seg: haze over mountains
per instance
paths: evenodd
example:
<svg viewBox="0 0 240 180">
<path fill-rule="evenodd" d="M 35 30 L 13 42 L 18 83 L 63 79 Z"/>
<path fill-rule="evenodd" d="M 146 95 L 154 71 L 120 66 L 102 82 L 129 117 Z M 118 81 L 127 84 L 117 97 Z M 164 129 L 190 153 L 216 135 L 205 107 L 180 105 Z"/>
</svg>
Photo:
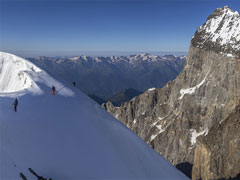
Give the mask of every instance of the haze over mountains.
<svg viewBox="0 0 240 180">
<path fill-rule="evenodd" d="M 150 179 L 175 180 L 188 179 L 185 175 L 194 180 L 240 180 L 240 14 L 226 6 L 221 8 L 217 8 L 196 31 L 190 42 L 188 57 L 169 55 L 160 57 L 148 54 L 140 54 L 127 56 L 97 57 L 80 56 L 66 57 L 43 57 L 26 59 L 4 52 L 0 53 L 0 179 L 19 179 L 20 172 L 23 180 L 31 180 L 36 178 L 27 168 L 31 168 L 43 177 L 57 179 Z M 15 97 L 19 100 L 17 111 L 13 108 Z M 173 13 L 181 11 L 186 10 L 178 7 Z M 54 85 L 56 89 L 55 95 L 51 93 Z M 183 25 L 185 21 L 180 21 L 174 24 Z M 99 106 L 93 99 L 100 103 L 110 101 Z M 152 30 L 149 26 L 144 26 L 144 28 Z M 77 39 L 68 39 L 72 43 Z"/>
<path fill-rule="evenodd" d="M 117 56 L 107 57 L 98 57 L 80 56 L 68 58 L 52 58 L 48 57 L 28 58 L 31 62 L 44 69 L 51 74 L 70 83 L 74 81 L 77 83 L 77 88 L 78 88 L 87 94 L 103 99 L 108 99 L 115 94 L 130 88 L 140 91 L 144 91 L 153 87 L 161 87 L 171 80 L 175 79 L 183 67 L 187 56 L 178 56 L 168 55 L 160 57 L 161 56 L 155 56 L 148 54 L 139 54 L 137 55 L 125 56 L 115 57 Z"/>
<path fill-rule="evenodd" d="M 224 7 L 216 9 L 208 18 L 204 24 L 197 29 L 191 41 L 188 57 L 183 70 L 175 80 L 168 83 L 162 88 L 151 89 L 136 97 L 119 107 L 115 107 L 109 102 L 102 106 L 143 139 L 154 149 L 189 176 L 196 180 L 202 179 L 206 180 L 227 179 L 239 179 L 240 169 L 240 119 L 239 115 L 240 95 L 240 14 L 227 6 Z"/>
</svg>

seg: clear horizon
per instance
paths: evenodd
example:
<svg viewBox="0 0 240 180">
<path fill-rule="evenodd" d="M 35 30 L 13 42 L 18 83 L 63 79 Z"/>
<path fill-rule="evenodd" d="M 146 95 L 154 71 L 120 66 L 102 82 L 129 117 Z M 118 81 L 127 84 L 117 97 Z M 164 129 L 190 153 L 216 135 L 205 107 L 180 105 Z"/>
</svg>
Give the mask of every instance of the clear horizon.
<svg viewBox="0 0 240 180">
<path fill-rule="evenodd" d="M 0 51 L 8 52 L 25 57 L 48 56 L 65 56 L 84 55 L 95 56 L 128 55 L 138 53 L 146 53 L 162 55 L 167 54 L 184 53 L 181 55 L 186 55 L 189 47 L 191 38 L 198 27 L 204 23 L 209 15 L 217 8 L 227 5 L 231 7 L 234 11 L 240 12 L 240 4 L 239 0 L 213 0 L 209 1 L 205 0 L 194 1 L 188 0 L 147 0 L 92 0 L 88 1 L 84 0 L 58 0 L 43 1 L 35 0 L 0 0 Z"/>
<path fill-rule="evenodd" d="M 72 52 L 62 53 L 50 52 L 46 53 L 32 52 L 19 52 L 13 51 L 15 52 L 7 51 L 0 51 L 9 53 L 25 58 L 34 58 L 43 56 L 48 57 L 73 57 L 86 55 L 87 56 L 94 57 L 98 57 L 103 56 L 101 57 L 120 56 L 127 56 L 145 53 L 147 53 L 151 55 L 155 55 L 160 56 L 168 55 L 183 56 L 187 56 L 188 54 L 188 52 L 167 52 L 163 51 L 165 52 L 158 51 L 160 52 L 150 51 L 131 51 L 127 52 L 123 51 L 96 51 Z"/>
</svg>

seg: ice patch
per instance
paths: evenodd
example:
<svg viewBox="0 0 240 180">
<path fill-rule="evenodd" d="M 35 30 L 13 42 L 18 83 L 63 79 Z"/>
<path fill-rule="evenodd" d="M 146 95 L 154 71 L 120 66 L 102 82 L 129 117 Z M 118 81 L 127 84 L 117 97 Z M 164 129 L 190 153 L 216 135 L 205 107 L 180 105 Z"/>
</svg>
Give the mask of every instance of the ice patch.
<svg viewBox="0 0 240 180">
<path fill-rule="evenodd" d="M 194 94 L 196 90 L 197 89 L 201 87 L 204 83 L 206 79 L 206 76 L 199 84 L 191 88 L 185 89 L 181 89 L 180 92 L 181 96 L 177 99 L 181 100 L 184 96 L 186 94 Z"/>
<path fill-rule="evenodd" d="M 150 88 L 146 91 L 153 91 L 157 88 Z"/>
<path fill-rule="evenodd" d="M 136 124 L 136 119 L 134 119 L 133 124 Z"/>
<path fill-rule="evenodd" d="M 227 57 L 235 57 L 231 54 L 227 54 Z"/>
<path fill-rule="evenodd" d="M 205 137 L 208 133 L 208 128 L 202 131 L 198 132 L 194 129 L 189 130 L 191 131 L 191 144 L 192 146 L 196 144 L 196 140 L 198 136 L 205 135 Z"/>
</svg>

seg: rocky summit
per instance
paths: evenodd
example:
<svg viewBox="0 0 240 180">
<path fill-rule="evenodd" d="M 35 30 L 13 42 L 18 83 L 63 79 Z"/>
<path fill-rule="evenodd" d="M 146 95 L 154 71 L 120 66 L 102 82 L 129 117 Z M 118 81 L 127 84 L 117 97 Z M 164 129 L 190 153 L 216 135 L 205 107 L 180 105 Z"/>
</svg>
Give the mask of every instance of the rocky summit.
<svg viewBox="0 0 240 180">
<path fill-rule="evenodd" d="M 240 159 L 240 146 L 239 141 L 240 131 L 233 128 L 239 126 L 240 84 L 240 17 L 238 13 L 226 6 L 225 7 L 216 9 L 208 18 L 206 22 L 196 31 L 190 43 L 189 54 L 183 70 L 176 79 L 168 83 L 162 88 L 150 89 L 119 107 L 115 107 L 109 102 L 103 105 L 103 107 L 138 135 L 153 148 L 186 174 L 194 179 L 217 179 L 228 178 L 237 176 L 240 172 L 239 157 Z"/>
</svg>

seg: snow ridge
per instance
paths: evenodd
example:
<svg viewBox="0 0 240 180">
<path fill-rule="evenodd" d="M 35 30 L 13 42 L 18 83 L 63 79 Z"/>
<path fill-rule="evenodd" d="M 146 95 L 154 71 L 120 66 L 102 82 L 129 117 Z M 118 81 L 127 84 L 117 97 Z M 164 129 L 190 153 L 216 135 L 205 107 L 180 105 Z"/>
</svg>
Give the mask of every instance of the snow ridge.
<svg viewBox="0 0 240 180">
<path fill-rule="evenodd" d="M 216 43 L 227 48 L 227 46 L 229 46 L 234 50 L 232 51 L 236 51 L 240 50 L 240 16 L 238 12 L 233 10 L 227 6 L 224 6 L 226 7 L 216 9 L 216 11 L 207 19 L 206 23 L 199 27 L 198 31 L 197 32 L 201 37 L 201 41 L 199 41 L 197 47 L 202 48 L 206 42 L 211 42 Z"/>
<path fill-rule="evenodd" d="M 49 75 L 29 62 L 19 57 L 5 53 L 1 53 L 0 56 L 0 87 L 4 86 L 1 93 L 6 96 L 0 98 L 0 180 L 19 179 L 19 173 L 22 172 L 27 179 L 37 179 L 28 170 L 29 167 L 45 178 L 60 179 L 155 179 L 163 180 L 170 179 L 186 180 L 188 179 L 165 159 L 155 152 L 142 140 L 116 119 L 114 118 L 100 106 L 76 88 L 61 91 L 61 95 L 57 94 L 53 96 L 49 92 L 49 86 L 54 83 L 56 87 L 65 85 L 55 80 Z M 24 96 L 19 97 L 19 106 L 16 113 L 11 106 L 14 99 L 8 94 L 9 92 L 19 94 L 20 91 L 25 91 Z M 18 73 L 23 73 L 26 80 L 25 86 L 22 84 L 22 80 L 18 79 Z M 39 91 L 43 92 L 39 95 L 32 95 L 32 91 Z M 75 96 L 62 96 L 67 95 L 73 90 Z M 17 83 L 17 88 L 13 85 Z"/>
<path fill-rule="evenodd" d="M 30 62 L 20 57 L 16 56 L 15 55 L 3 52 L 0 52 L 0 96 L 5 96 L 11 94 L 16 95 L 17 92 L 18 95 L 22 95 L 27 91 L 33 93 L 31 94 L 39 95 L 43 93 L 43 91 L 40 86 L 43 85 L 52 88 L 50 87 L 55 86 L 57 90 L 63 87 L 64 87 L 64 85 L 57 81 L 47 74 L 47 73 Z M 61 95 L 67 96 L 71 96 L 75 94 L 70 90 L 71 89 L 65 88 L 58 93 Z"/>
</svg>

